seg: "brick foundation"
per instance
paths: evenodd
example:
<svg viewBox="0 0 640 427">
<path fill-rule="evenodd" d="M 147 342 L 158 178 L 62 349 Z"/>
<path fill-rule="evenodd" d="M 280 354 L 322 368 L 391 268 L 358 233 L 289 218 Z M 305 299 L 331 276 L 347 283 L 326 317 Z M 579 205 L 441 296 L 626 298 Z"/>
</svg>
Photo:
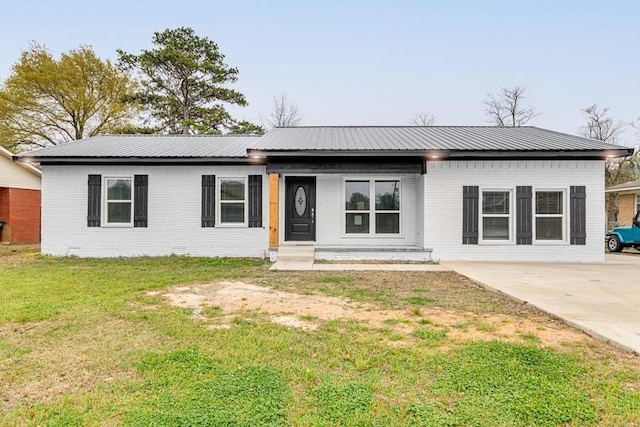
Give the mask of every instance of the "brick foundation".
<svg viewBox="0 0 640 427">
<path fill-rule="evenodd" d="M 6 222 L 0 236 L 0 241 L 15 244 L 19 244 L 36 243 L 40 242 L 40 227 L 41 219 L 40 215 L 41 203 L 41 199 L 40 190 L 34 190 L 11 188 L 0 188 L 0 219 Z"/>
</svg>

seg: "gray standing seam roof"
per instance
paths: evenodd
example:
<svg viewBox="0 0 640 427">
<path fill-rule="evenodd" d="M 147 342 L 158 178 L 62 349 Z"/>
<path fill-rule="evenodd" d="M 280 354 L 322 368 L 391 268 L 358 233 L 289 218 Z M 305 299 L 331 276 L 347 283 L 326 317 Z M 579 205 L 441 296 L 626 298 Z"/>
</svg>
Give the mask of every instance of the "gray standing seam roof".
<svg viewBox="0 0 640 427">
<path fill-rule="evenodd" d="M 256 136 L 220 136 L 148 135 L 101 135 L 28 153 L 23 153 L 18 157 L 53 158 L 78 157 L 85 158 L 242 158 L 247 157 L 247 149 L 253 148 L 260 137 Z"/>
<path fill-rule="evenodd" d="M 429 127 L 407 126 L 380 127 L 374 126 L 347 126 L 343 127 L 310 127 L 276 128 L 267 133 L 260 142 L 264 150 L 326 150 L 349 151 L 391 150 L 399 151 L 444 150 L 478 151 L 511 150 L 535 151 L 546 150 L 596 150 L 619 149 L 623 147 L 586 138 L 533 127 L 529 127 L 435 126 Z"/>
<path fill-rule="evenodd" d="M 42 161 L 64 159 L 237 159 L 247 158 L 248 150 L 269 153 L 288 152 L 292 154 L 304 152 L 320 155 L 324 152 L 365 154 L 369 152 L 396 153 L 411 155 L 432 150 L 443 150 L 453 152 L 601 152 L 609 150 L 619 156 L 631 154 L 632 149 L 585 138 L 534 127 L 518 127 L 514 128 L 479 126 L 437 126 L 429 127 L 407 126 L 318 126 L 275 128 L 262 136 L 107 135 L 99 136 L 19 155 L 23 161 Z"/>
</svg>

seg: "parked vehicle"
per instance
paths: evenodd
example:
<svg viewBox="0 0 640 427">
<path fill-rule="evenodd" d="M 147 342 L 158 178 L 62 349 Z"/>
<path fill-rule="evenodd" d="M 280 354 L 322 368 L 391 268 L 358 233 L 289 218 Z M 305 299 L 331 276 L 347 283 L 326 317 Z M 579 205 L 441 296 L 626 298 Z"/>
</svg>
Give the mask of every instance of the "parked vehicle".
<svg viewBox="0 0 640 427">
<path fill-rule="evenodd" d="M 607 247 L 610 252 L 620 252 L 626 247 L 631 247 L 640 250 L 640 211 L 638 211 L 633 220 L 631 226 L 624 226 L 616 227 L 610 232 L 606 233 L 606 239 Z"/>
</svg>

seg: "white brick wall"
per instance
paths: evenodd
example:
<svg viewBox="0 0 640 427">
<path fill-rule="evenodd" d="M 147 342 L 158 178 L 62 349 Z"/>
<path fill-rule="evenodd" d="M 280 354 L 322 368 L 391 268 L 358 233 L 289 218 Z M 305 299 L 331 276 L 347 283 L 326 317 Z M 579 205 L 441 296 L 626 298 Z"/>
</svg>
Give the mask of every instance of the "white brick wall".
<svg viewBox="0 0 640 427">
<path fill-rule="evenodd" d="M 433 258 L 444 260 L 494 260 L 598 262 L 604 259 L 603 242 L 604 226 L 604 163 L 600 161 L 447 161 L 427 163 L 427 175 L 348 175 L 347 178 L 400 178 L 402 182 L 401 205 L 401 236 L 347 236 L 344 232 L 344 176 L 337 174 L 317 174 L 317 244 L 324 246 L 384 247 L 397 246 L 416 246 L 433 249 Z M 118 256 L 185 254 L 208 256 L 266 256 L 268 248 L 268 182 L 264 167 L 256 166 L 44 166 L 42 186 L 42 251 L 49 254 L 105 257 Z M 567 189 L 572 185 L 585 185 L 587 189 L 587 245 L 583 246 L 560 243 L 536 243 L 532 245 L 500 244 L 462 245 L 462 189 L 463 185 L 478 185 L 482 188 L 513 189 L 519 185 L 530 185 L 538 189 Z M 148 228 L 87 228 L 87 177 L 90 173 L 111 176 L 147 174 L 149 178 Z M 230 177 L 263 174 L 263 227 L 200 228 L 201 177 L 204 173 Z M 284 242 L 284 177 L 281 181 L 280 242 Z"/>
<path fill-rule="evenodd" d="M 42 188 L 42 252 L 57 255 L 71 254 L 86 257 L 104 257 L 150 255 L 168 255 L 174 253 L 182 253 L 197 256 L 237 256 L 262 257 L 266 255 L 268 244 L 268 182 L 264 167 L 255 166 L 44 166 Z M 214 174 L 218 177 L 246 176 L 253 174 L 263 174 L 263 228 L 231 227 L 201 228 L 201 176 L 205 174 Z M 131 176 L 135 174 L 145 174 L 149 175 L 148 194 L 148 228 L 125 227 L 121 228 L 87 228 L 87 180 L 89 174 L 99 174 L 103 176 Z"/>
<path fill-rule="evenodd" d="M 427 174 L 422 177 L 424 181 L 425 213 L 424 247 L 433 248 L 433 258 L 444 260 L 490 260 L 602 262 L 604 258 L 604 161 L 445 161 L 427 163 Z M 582 246 L 564 243 L 536 243 L 532 245 L 492 244 L 462 245 L 462 191 L 464 185 L 477 185 L 481 188 L 512 189 L 520 185 L 530 185 L 535 189 L 566 189 L 567 199 L 570 185 L 586 185 L 586 206 L 587 244 Z M 566 227 L 569 227 L 569 205 L 567 201 Z"/>
<path fill-rule="evenodd" d="M 418 244 L 416 224 L 418 206 L 423 202 L 418 197 L 417 187 L 420 175 L 377 175 L 351 174 L 347 175 L 335 174 L 318 174 L 316 180 L 316 244 L 324 246 L 350 246 L 359 247 L 412 246 Z M 357 236 L 345 234 L 344 203 L 344 192 L 343 183 L 345 179 L 401 179 L 401 234 L 383 236 L 361 235 Z M 281 207 L 280 241 L 284 242 L 284 177 L 281 181 Z"/>
</svg>

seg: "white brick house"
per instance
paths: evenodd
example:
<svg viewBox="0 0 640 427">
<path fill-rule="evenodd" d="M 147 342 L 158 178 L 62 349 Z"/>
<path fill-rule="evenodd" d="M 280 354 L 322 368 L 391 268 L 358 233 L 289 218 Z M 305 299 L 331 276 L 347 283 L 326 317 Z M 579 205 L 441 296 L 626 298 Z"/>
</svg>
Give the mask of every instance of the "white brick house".
<svg viewBox="0 0 640 427">
<path fill-rule="evenodd" d="M 196 256 L 223 256 L 276 257 L 278 247 L 285 245 L 313 245 L 317 258 L 440 259 L 444 260 L 603 261 L 604 158 L 629 155 L 631 149 L 537 128 L 453 127 L 301 127 L 275 129 L 261 137 L 173 136 L 102 136 L 21 155 L 18 160 L 42 164 L 42 251 L 50 254 L 95 257 L 184 254 Z"/>
</svg>

